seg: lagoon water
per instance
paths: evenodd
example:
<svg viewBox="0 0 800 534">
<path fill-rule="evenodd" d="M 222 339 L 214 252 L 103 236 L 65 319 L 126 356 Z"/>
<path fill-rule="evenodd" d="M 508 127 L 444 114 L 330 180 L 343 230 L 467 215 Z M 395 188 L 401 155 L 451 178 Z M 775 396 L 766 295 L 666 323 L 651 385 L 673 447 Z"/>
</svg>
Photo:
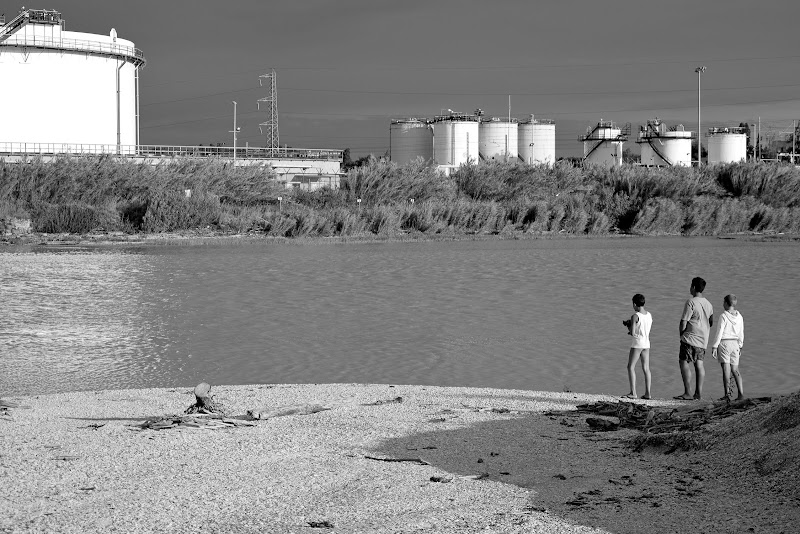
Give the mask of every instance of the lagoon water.
<svg viewBox="0 0 800 534">
<path fill-rule="evenodd" d="M 231 243 L 194 246 L 118 246 L 83 248 L 9 247 L 0 251 L 0 396 L 98 389 L 191 386 L 203 380 L 212 384 L 352 382 L 510 388 L 620 394 L 628 392 L 625 368 L 630 337 L 620 321 L 631 316 L 631 295 L 641 291 L 653 316 L 651 364 L 655 397 L 668 397 L 682 391 L 677 362 L 679 319 L 692 276 L 703 276 L 709 282 L 705 293 L 719 315 L 725 293 L 736 292 L 747 326 L 741 366 L 747 393 L 786 393 L 800 388 L 798 361 L 798 304 L 800 300 L 800 242 L 702 238 L 605 238 L 342 244 Z M 719 365 L 708 357 L 706 395 L 718 397 L 722 390 Z"/>
</svg>

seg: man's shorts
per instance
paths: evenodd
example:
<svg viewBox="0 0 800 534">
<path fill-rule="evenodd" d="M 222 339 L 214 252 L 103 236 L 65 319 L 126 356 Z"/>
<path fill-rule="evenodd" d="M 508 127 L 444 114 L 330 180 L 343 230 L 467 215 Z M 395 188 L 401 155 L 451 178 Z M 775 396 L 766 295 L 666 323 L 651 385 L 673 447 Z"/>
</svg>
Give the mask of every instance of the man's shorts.
<svg viewBox="0 0 800 534">
<path fill-rule="evenodd" d="M 679 361 L 685 361 L 690 362 L 703 361 L 705 353 L 705 349 L 700 347 L 693 346 L 681 341 L 680 346 L 679 357 Z"/>
<path fill-rule="evenodd" d="M 717 351 L 718 358 L 721 363 L 725 363 L 738 366 L 740 357 L 740 348 L 737 339 L 725 339 L 721 341 Z"/>
</svg>

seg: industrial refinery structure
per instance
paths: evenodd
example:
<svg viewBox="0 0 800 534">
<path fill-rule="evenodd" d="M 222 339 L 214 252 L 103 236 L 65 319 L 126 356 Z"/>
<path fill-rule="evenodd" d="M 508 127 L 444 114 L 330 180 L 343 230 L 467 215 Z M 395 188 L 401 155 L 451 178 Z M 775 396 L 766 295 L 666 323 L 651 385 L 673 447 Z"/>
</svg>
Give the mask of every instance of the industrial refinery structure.
<svg viewBox="0 0 800 534">
<path fill-rule="evenodd" d="M 686 131 L 681 124 L 670 128 L 660 119 L 647 120 L 646 125 L 640 127 L 637 143 L 641 145 L 641 164 L 645 166 L 691 166 L 692 161 L 691 157 L 693 132 Z"/>
<path fill-rule="evenodd" d="M 622 165 L 623 144 L 628 138 L 631 127 L 629 123 L 621 127 L 610 121 L 605 121 L 601 119 L 594 128 L 587 128 L 586 133 L 577 139 L 583 143 L 583 163 L 604 166 L 618 166 Z"/>
<path fill-rule="evenodd" d="M 551 120 L 536 120 L 533 116 L 521 122 L 511 117 L 504 118 L 496 117 L 483 118 L 481 110 L 471 113 L 463 113 L 450 110 L 445 113 L 429 118 L 410 118 L 392 119 L 390 123 L 390 159 L 401 165 L 420 158 L 426 162 L 432 162 L 444 170 L 456 168 L 463 164 L 480 161 L 524 162 L 530 164 L 553 164 L 555 160 L 555 122 Z"/>
<path fill-rule="evenodd" d="M 0 101 L 0 141 L 20 141 L 38 144 L 56 143 L 65 151 L 97 151 L 104 145 L 120 146 L 139 145 L 139 71 L 146 63 L 143 53 L 132 42 L 118 37 L 113 28 L 107 36 L 67 31 L 61 14 L 56 11 L 27 9 L 7 22 L 0 21 Z"/>
<path fill-rule="evenodd" d="M 236 147 L 237 131 L 234 112 L 233 147 L 141 145 L 139 134 L 139 78 L 147 60 L 131 41 L 118 37 L 114 28 L 106 35 L 67 31 L 63 17 L 57 10 L 23 9 L 10 20 L 0 17 L 0 155 L 7 161 L 22 161 L 33 155 L 51 159 L 66 154 L 107 154 L 153 164 L 171 158 L 215 158 L 232 160 L 234 165 L 270 165 L 286 184 L 310 188 L 339 185 L 343 150 L 282 148 L 279 144 L 276 76 L 274 70 L 258 78 L 267 95 L 256 103 L 268 117 L 258 125 L 266 138 L 264 147 Z M 493 161 L 551 165 L 556 162 L 556 122 L 532 116 L 519 120 L 510 116 L 510 104 L 508 117 L 483 117 L 482 110 L 467 114 L 449 110 L 431 118 L 405 118 L 390 120 L 390 159 L 402 165 L 420 158 L 448 171 L 470 162 Z M 691 147 L 695 134 L 678 125 L 670 128 L 657 118 L 640 128 L 637 141 L 642 151 L 642 166 L 691 166 Z M 622 164 L 623 146 L 630 133 L 630 123 L 623 126 L 602 119 L 577 140 L 583 144 L 583 163 L 617 167 Z M 713 164 L 746 160 L 748 131 L 753 141 L 752 128 L 711 128 L 708 132 L 708 163 Z"/>
<path fill-rule="evenodd" d="M 64 18 L 57 10 L 23 9 L 10 20 L 0 16 L 0 156 L 7 161 L 23 161 L 33 155 L 51 159 L 63 155 L 108 154 L 146 163 L 155 163 L 172 158 L 230 158 L 235 165 L 270 165 L 285 184 L 312 188 L 338 184 L 343 151 L 332 149 L 297 149 L 279 148 L 277 124 L 277 102 L 274 72 L 259 77 L 268 81 L 269 96 L 258 100 L 266 105 L 267 120 L 259 126 L 266 129 L 266 147 L 236 147 L 236 126 L 234 126 L 234 147 L 141 145 L 139 135 L 139 88 L 140 70 L 147 64 L 143 53 L 130 41 L 119 37 L 114 29 L 105 35 L 67 31 Z"/>
<path fill-rule="evenodd" d="M 709 128 L 708 133 L 708 164 L 739 162 L 745 161 L 747 157 L 747 128 L 743 127 L 727 127 L 723 128 Z"/>
</svg>

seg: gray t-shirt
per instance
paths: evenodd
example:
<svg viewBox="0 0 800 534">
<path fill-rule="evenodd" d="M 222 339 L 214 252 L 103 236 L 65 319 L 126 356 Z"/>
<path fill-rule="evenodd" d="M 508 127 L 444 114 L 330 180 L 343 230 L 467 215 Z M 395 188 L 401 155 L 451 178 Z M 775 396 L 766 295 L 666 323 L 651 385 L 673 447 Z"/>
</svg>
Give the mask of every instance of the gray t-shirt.
<svg viewBox="0 0 800 534">
<path fill-rule="evenodd" d="M 713 314 L 713 308 L 710 302 L 703 297 L 694 297 L 686 301 L 681 320 L 688 323 L 686 329 L 681 337 L 681 341 L 693 346 L 702 348 L 706 348 L 708 344 L 710 329 L 709 319 Z"/>
</svg>

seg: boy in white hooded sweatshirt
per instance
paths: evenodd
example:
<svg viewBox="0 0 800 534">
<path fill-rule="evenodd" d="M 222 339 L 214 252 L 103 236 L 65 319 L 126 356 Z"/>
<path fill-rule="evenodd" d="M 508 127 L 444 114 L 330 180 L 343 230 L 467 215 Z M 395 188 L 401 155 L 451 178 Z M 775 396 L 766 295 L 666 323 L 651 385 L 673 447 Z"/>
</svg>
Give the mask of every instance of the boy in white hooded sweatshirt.
<svg viewBox="0 0 800 534">
<path fill-rule="evenodd" d="M 723 373 L 723 381 L 725 396 L 718 400 L 730 400 L 731 394 L 729 390 L 730 380 L 732 374 L 736 384 L 738 395 L 736 400 L 744 399 L 742 379 L 738 368 L 741 350 L 744 340 L 744 323 L 742 315 L 736 309 L 738 301 L 736 295 L 730 294 L 724 297 L 723 305 L 724 309 L 716 336 L 712 346 L 712 357 L 719 360 Z"/>
</svg>

